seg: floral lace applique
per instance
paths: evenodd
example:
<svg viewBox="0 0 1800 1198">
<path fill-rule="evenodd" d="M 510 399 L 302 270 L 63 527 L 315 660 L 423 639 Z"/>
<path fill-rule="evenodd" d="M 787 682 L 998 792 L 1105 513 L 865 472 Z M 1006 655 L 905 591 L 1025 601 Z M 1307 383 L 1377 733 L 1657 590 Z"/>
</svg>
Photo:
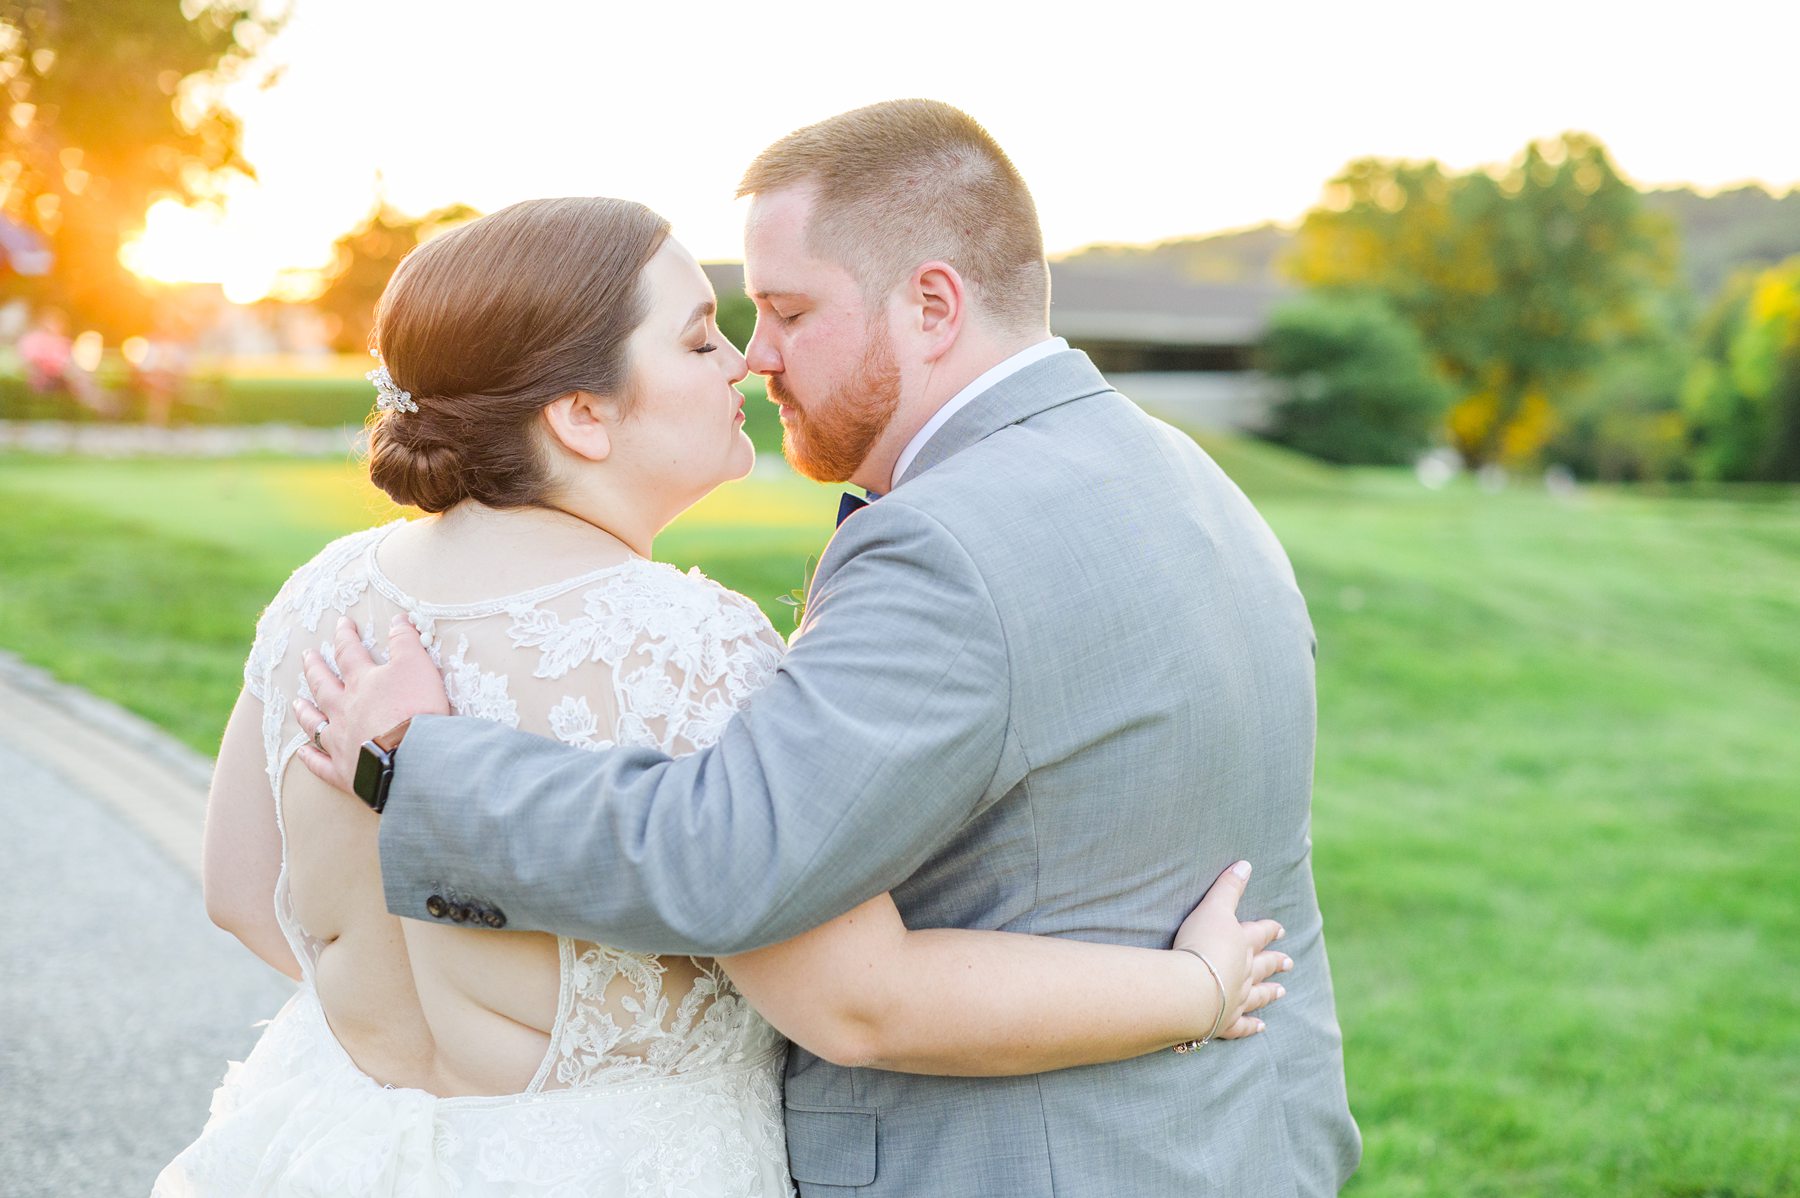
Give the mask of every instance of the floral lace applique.
<svg viewBox="0 0 1800 1198">
<path fill-rule="evenodd" d="M 272 792 L 279 793 L 279 771 L 283 762 L 283 733 L 288 705 L 283 691 L 276 687 L 268 690 L 263 705 L 261 728 L 265 757 L 265 768 L 270 779 Z"/>
<path fill-rule="evenodd" d="M 779 1042 L 778 1035 L 765 1027 L 715 963 L 689 959 L 698 970 L 680 1001 L 672 1007 L 663 985 L 667 967 L 659 958 L 586 942 L 571 942 L 578 950 L 568 968 L 570 998 L 554 1046 L 556 1088 L 579 1088 L 600 1083 L 651 1079 L 744 1062 Z"/>
<path fill-rule="evenodd" d="M 484 671 L 467 660 L 470 639 L 465 635 L 459 638 L 457 649 L 449 658 L 441 662 L 447 696 L 452 710 L 458 715 L 487 719 L 515 728 L 519 726 L 518 706 L 508 693 L 508 679 L 506 675 Z"/>
<path fill-rule="evenodd" d="M 566 620 L 539 606 L 513 610 L 509 634 L 515 647 L 539 649 L 535 678 L 561 679 L 584 663 L 608 666 L 619 715 L 615 742 L 674 753 L 715 740 L 736 710 L 773 674 L 782 653 L 781 642 L 755 605 L 715 585 L 694 569 L 684 576 L 666 566 L 644 563 L 621 571 L 583 594 L 581 615 Z"/>
<path fill-rule="evenodd" d="M 366 572 L 354 568 L 347 576 L 343 572 L 367 552 L 367 548 L 395 526 L 391 524 L 340 537 L 289 577 L 258 621 L 256 637 L 246 662 L 245 679 L 248 690 L 261 700 L 270 673 L 283 662 L 296 621 L 310 632 L 316 632 L 326 610 L 346 614 L 361 598 L 369 585 Z"/>
<path fill-rule="evenodd" d="M 283 628 L 263 632 L 259 626 L 259 632 L 245 667 L 244 678 L 245 686 L 249 693 L 260 700 L 265 699 L 270 682 L 270 675 L 286 655 L 291 634 L 289 629 Z"/>
<path fill-rule="evenodd" d="M 325 612 L 329 610 L 343 615 L 361 598 L 368 585 L 366 572 L 354 569 L 346 571 L 365 552 L 369 543 L 388 530 L 388 526 L 346 536 L 330 544 L 307 566 L 298 571 L 271 605 L 271 609 L 289 611 L 308 632 L 316 632 Z"/>
<path fill-rule="evenodd" d="M 565 744 L 592 751 L 598 751 L 615 747 L 614 742 L 609 739 L 597 739 L 599 729 L 598 720 L 589 705 L 585 696 L 565 696 L 559 704 L 549 712 L 548 719 L 552 733 Z"/>
</svg>

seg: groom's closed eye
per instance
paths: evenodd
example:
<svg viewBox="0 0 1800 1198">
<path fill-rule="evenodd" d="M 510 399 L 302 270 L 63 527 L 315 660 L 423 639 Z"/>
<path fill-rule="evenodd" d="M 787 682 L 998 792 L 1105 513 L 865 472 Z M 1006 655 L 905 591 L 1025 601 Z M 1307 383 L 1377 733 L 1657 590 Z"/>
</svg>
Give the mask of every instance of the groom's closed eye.
<svg viewBox="0 0 1800 1198">
<path fill-rule="evenodd" d="M 760 313 L 771 315 L 784 323 L 790 323 L 804 313 L 805 309 L 797 303 L 802 297 L 794 293 L 778 292 L 759 292 L 753 297 Z"/>
</svg>

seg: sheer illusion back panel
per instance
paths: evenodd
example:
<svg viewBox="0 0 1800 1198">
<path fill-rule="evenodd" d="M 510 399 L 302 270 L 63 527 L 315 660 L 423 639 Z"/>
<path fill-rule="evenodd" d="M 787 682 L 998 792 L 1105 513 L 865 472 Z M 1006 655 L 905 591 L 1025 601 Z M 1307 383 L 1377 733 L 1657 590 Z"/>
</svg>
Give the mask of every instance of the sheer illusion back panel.
<svg viewBox="0 0 1800 1198">
<path fill-rule="evenodd" d="M 310 647 L 335 666 L 330 641 L 338 615 L 350 615 L 378 660 L 390 617 L 404 612 L 421 631 L 457 714 L 496 721 L 588 750 L 631 744 L 679 754 L 713 742 L 731 717 L 774 672 L 784 645 L 755 605 L 698 575 L 636 558 L 535 589 L 477 602 L 438 605 L 403 590 L 382 573 L 378 549 L 399 522 L 337 541 L 291 579 L 260 621 L 245 683 L 264 704 L 264 743 L 284 846 L 277 912 L 334 1031 L 358 1064 L 429 1072 L 444 1092 L 485 1093 L 577 1088 L 673 1074 L 746 1057 L 780 1043 L 712 962 L 654 956 L 533 933 L 497 933 L 387 916 L 380 884 L 376 817 L 354 812 L 292 759 L 309 732 L 297 727 L 289 703 L 306 690 L 300 655 Z"/>
</svg>

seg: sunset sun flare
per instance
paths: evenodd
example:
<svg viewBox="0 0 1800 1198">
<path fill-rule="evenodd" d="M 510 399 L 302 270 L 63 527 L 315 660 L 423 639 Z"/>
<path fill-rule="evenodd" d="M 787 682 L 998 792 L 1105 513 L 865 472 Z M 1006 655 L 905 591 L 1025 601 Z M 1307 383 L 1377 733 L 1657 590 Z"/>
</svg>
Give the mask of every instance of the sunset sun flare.
<svg viewBox="0 0 1800 1198">
<path fill-rule="evenodd" d="M 144 232 L 121 247 L 120 261 L 138 276 L 164 284 L 218 284 L 229 301 L 247 305 L 272 294 L 284 295 L 307 290 L 311 280 L 294 270 L 296 248 L 269 236 L 258 237 L 241 216 L 230 210 L 186 206 L 167 198 L 154 204 L 146 214 Z"/>
</svg>

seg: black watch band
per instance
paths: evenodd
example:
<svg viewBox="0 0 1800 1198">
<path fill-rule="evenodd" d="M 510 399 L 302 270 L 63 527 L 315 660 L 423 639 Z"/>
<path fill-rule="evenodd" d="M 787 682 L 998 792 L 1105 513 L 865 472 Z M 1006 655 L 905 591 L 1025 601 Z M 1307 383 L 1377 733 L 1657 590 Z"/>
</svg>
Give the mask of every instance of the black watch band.
<svg viewBox="0 0 1800 1198">
<path fill-rule="evenodd" d="M 371 739 L 361 746 L 353 781 L 353 792 L 376 814 L 381 814 L 385 807 L 392 781 L 398 749 L 386 750 Z"/>
</svg>

